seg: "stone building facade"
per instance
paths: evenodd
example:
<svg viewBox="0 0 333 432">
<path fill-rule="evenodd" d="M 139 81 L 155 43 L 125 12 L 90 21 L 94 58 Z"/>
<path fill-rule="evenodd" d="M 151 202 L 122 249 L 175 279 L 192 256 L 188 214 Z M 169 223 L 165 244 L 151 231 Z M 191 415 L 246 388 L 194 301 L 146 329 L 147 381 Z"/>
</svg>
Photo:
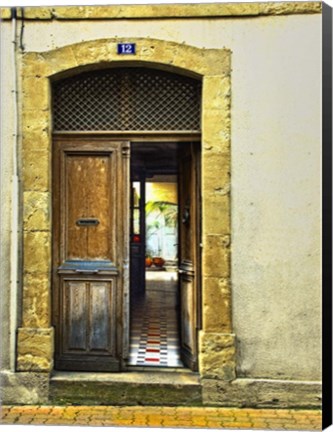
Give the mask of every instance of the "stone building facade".
<svg viewBox="0 0 333 432">
<path fill-rule="evenodd" d="M 313 407 L 321 405 L 321 203 L 320 196 L 321 150 L 321 4 L 317 2 L 272 3 L 18 8 L 1 10 L 1 183 L 2 342 L 1 357 L 2 398 L 5 403 L 89 402 L 114 403 L 168 403 L 237 406 Z M 129 150 L 132 142 L 150 142 L 193 142 L 197 143 L 199 176 L 189 211 L 198 215 L 197 229 L 191 225 L 193 243 L 195 283 L 187 280 L 195 310 L 192 354 L 196 365 L 183 372 L 130 371 L 125 365 L 128 315 L 128 231 L 126 203 L 128 198 Z M 116 250 L 115 268 L 110 277 L 117 287 L 116 314 L 120 329 L 115 337 L 121 358 L 118 372 L 73 370 L 70 379 L 55 366 L 56 336 L 61 319 L 55 318 L 54 263 L 56 237 L 57 193 L 55 164 L 57 140 L 89 151 L 91 143 L 113 142 L 111 153 L 116 155 L 117 185 L 113 196 L 117 203 Z M 55 131 L 53 84 L 83 74 L 120 68 L 158 71 L 196 80 L 202 85 L 200 104 L 200 127 L 195 130 L 97 130 Z M 119 50 L 120 44 L 135 44 L 135 51 L 124 55 Z M 150 385 L 150 397 L 143 389 Z"/>
</svg>

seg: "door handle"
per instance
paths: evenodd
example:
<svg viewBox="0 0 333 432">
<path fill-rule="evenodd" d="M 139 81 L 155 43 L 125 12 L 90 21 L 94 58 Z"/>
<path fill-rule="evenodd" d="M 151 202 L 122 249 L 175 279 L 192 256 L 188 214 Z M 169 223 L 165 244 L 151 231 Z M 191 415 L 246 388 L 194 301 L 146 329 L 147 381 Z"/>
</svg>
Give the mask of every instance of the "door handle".
<svg viewBox="0 0 333 432">
<path fill-rule="evenodd" d="M 194 271 L 189 269 L 187 270 L 182 269 L 178 269 L 178 274 L 183 275 L 185 275 L 187 277 L 193 278 L 195 274 L 195 272 Z"/>
<path fill-rule="evenodd" d="M 97 269 L 93 270 L 77 269 L 75 271 L 76 273 L 85 274 L 95 274 L 99 273 L 99 270 Z"/>
</svg>

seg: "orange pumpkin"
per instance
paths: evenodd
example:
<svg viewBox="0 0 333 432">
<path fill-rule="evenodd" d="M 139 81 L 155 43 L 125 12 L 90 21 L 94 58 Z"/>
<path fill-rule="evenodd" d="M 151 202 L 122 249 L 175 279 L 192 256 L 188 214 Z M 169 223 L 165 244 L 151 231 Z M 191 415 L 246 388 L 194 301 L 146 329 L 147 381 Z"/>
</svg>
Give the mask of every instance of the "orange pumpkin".
<svg viewBox="0 0 333 432">
<path fill-rule="evenodd" d="M 151 267 L 151 266 L 153 263 L 153 261 L 151 257 L 146 257 L 145 259 L 145 263 L 146 267 Z"/>
<path fill-rule="evenodd" d="M 153 260 L 153 264 L 158 267 L 163 267 L 163 266 L 165 262 L 165 260 L 161 257 L 154 257 Z"/>
</svg>

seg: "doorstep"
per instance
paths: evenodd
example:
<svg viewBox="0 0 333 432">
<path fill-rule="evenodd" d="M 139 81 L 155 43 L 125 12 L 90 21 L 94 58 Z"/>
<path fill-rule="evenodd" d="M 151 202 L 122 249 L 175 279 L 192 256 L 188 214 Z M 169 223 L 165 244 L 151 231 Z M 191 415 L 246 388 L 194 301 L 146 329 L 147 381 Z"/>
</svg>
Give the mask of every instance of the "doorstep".
<svg viewBox="0 0 333 432">
<path fill-rule="evenodd" d="M 135 370 L 129 372 L 113 373 L 67 372 L 53 371 L 50 381 L 50 402 L 54 404 L 63 405 L 132 405 L 197 406 L 202 405 L 202 394 L 199 374 L 188 371 L 155 371 L 150 370 L 145 371 Z"/>
</svg>

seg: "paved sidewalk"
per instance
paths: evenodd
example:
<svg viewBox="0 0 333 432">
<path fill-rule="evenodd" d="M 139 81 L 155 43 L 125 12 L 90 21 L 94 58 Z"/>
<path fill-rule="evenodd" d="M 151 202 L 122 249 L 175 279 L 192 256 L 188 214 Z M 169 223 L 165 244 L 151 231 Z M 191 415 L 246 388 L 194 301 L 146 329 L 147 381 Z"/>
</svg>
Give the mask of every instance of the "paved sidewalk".
<svg viewBox="0 0 333 432">
<path fill-rule="evenodd" d="M 124 406 L 120 407 L 116 406 L 3 406 L 1 416 L 3 424 L 28 424 L 92 426 L 122 426 L 126 427 L 135 426 L 198 428 L 272 429 L 301 430 L 321 430 L 321 411 L 317 410 L 253 409 L 222 408 L 206 407 L 178 407 Z"/>
</svg>

